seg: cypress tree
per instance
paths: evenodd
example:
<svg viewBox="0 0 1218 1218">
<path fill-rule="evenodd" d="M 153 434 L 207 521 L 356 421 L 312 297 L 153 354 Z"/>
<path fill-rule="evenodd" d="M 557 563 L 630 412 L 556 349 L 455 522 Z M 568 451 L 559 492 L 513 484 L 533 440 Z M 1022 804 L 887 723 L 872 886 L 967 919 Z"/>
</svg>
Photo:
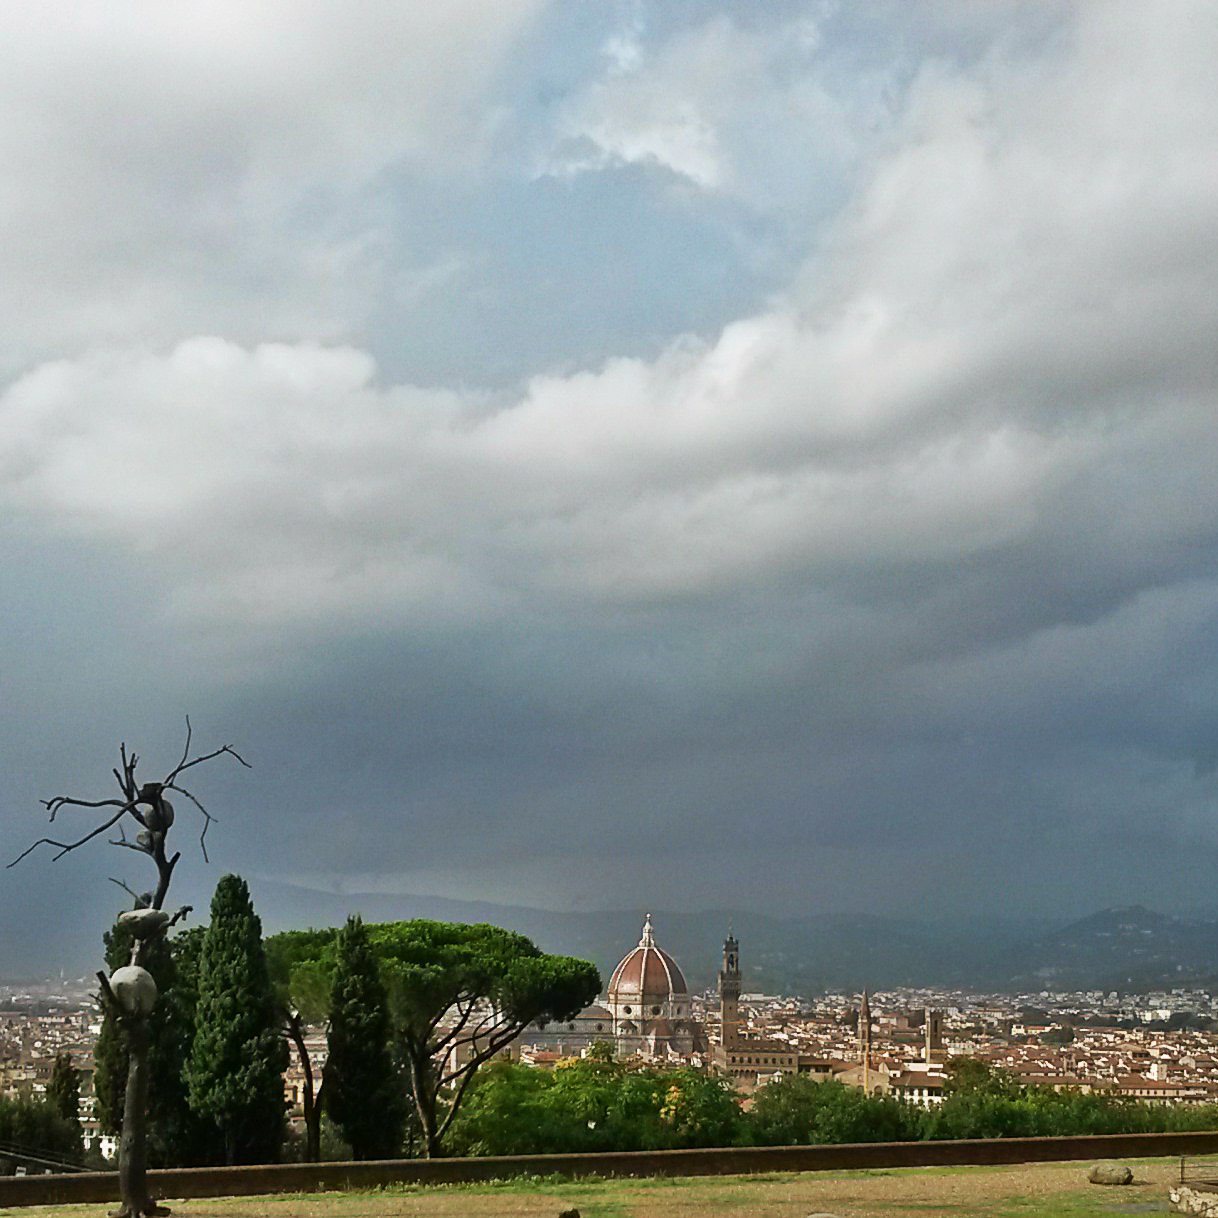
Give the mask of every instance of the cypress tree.
<svg viewBox="0 0 1218 1218">
<path fill-rule="evenodd" d="M 190 1107 L 220 1129 L 226 1164 L 270 1162 L 277 1160 L 283 1140 L 285 1111 L 283 1073 L 287 1065 L 288 1048 L 282 1039 L 262 942 L 260 918 L 255 914 L 245 880 L 230 874 L 219 881 L 211 904 L 211 920 L 200 945 L 194 1041 L 185 1071 Z"/>
<path fill-rule="evenodd" d="M 206 928 L 192 927 L 167 940 L 170 953 L 170 983 L 152 1014 L 159 1021 L 151 1028 L 150 1065 L 152 1074 L 149 1101 L 149 1161 L 155 1166 L 198 1166 L 219 1163 L 223 1158 L 223 1143 L 215 1122 L 190 1108 L 186 1072 L 193 1046 L 198 995 L 199 960 Z"/>
<path fill-rule="evenodd" d="M 55 1111 L 75 1129 L 78 1141 L 77 1152 L 81 1150 L 80 1099 L 80 1073 L 73 1065 L 69 1054 L 63 1052 L 56 1054 L 46 1093 L 46 1100 Z"/>
<path fill-rule="evenodd" d="M 325 1088 L 325 1108 L 358 1159 L 390 1158 L 400 1155 L 407 1113 L 402 1079 L 394 1067 L 390 1046 L 390 1023 L 385 989 L 380 977 L 378 963 L 361 918 L 351 917 L 338 935 L 336 964 L 331 988 Z"/>
</svg>

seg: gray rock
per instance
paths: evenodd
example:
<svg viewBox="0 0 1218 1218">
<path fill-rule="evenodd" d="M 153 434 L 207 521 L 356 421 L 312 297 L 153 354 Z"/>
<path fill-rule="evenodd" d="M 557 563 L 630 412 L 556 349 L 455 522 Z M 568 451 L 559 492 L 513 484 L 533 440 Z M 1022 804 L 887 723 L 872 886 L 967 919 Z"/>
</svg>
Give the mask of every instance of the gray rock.
<svg viewBox="0 0 1218 1218">
<path fill-rule="evenodd" d="M 174 809 L 168 800 L 162 799 L 155 803 L 149 805 L 144 813 L 144 819 L 148 828 L 155 832 L 165 832 L 173 825 L 175 817 Z"/>
<path fill-rule="evenodd" d="M 157 988 L 154 980 L 148 971 L 137 965 L 129 965 L 117 969 L 109 978 L 110 989 L 118 1003 L 128 1015 L 145 1016 L 152 1011 L 157 999 Z"/>
<path fill-rule="evenodd" d="M 154 936 L 164 929 L 170 921 L 170 915 L 162 910 L 147 908 L 127 911 L 118 916 L 118 924 L 129 928 L 136 938 L 145 939 Z"/>
<path fill-rule="evenodd" d="M 1129 1185 L 1133 1179 L 1133 1172 L 1128 1166 L 1115 1162 L 1108 1161 L 1096 1163 L 1091 1169 L 1088 1174 L 1089 1183 L 1104 1185 Z"/>
</svg>

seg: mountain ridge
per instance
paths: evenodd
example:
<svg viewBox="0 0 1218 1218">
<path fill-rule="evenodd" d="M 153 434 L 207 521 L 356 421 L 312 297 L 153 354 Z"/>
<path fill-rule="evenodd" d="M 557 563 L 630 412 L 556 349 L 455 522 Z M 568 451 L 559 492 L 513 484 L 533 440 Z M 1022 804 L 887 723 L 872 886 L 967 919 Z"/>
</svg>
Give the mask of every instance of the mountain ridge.
<svg viewBox="0 0 1218 1218">
<path fill-rule="evenodd" d="M 1218 989 L 1218 919 L 1164 914 L 1139 905 L 1116 906 L 1074 920 L 1001 917 L 937 920 L 843 913 L 776 916 L 724 905 L 695 912 L 635 909 L 560 911 L 417 894 L 345 893 L 256 877 L 249 882 L 266 933 L 306 926 L 336 926 L 357 911 L 369 922 L 423 917 L 449 921 L 488 921 L 526 934 L 545 950 L 593 960 L 606 980 L 616 963 L 638 942 L 645 913 L 651 912 L 657 941 L 676 958 L 694 992 L 713 986 L 729 924 L 740 941 L 745 988 L 755 992 L 795 994 L 921 986 L 986 992 L 1031 993 L 1059 990 L 1101 990 L 1128 993 L 1190 985 Z M 100 964 L 100 928 L 97 957 L 56 961 L 55 973 L 89 974 Z"/>
<path fill-rule="evenodd" d="M 657 941 L 677 959 L 694 990 L 713 985 L 729 923 L 740 941 L 746 988 L 756 991 L 797 993 L 918 985 L 1015 992 L 1067 989 L 1136 991 L 1218 980 L 1218 919 L 1161 914 L 1139 905 L 1117 906 L 1074 920 L 1011 918 L 934 920 L 840 913 L 781 917 L 725 906 L 696 911 L 642 910 L 557 911 L 411 894 L 328 894 L 265 880 L 257 886 L 274 928 L 305 924 L 292 916 L 293 897 L 306 894 L 312 912 L 335 924 L 357 909 L 369 920 L 422 917 L 459 921 L 488 921 L 521 931 L 547 950 L 594 960 L 605 977 L 638 939 L 645 913 L 651 912 Z"/>
</svg>

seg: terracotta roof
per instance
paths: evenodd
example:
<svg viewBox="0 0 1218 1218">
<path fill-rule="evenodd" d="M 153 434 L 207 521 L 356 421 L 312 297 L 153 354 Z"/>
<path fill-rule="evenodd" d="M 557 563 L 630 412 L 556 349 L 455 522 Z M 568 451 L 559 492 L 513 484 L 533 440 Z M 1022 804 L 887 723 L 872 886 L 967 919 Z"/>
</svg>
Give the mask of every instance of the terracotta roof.
<svg viewBox="0 0 1218 1218">
<path fill-rule="evenodd" d="M 657 946 L 654 941 L 649 914 L 639 944 L 623 958 L 612 974 L 608 987 L 609 998 L 636 997 L 666 1001 L 671 996 L 688 994 L 687 985 L 679 967 L 670 955 Z"/>
</svg>

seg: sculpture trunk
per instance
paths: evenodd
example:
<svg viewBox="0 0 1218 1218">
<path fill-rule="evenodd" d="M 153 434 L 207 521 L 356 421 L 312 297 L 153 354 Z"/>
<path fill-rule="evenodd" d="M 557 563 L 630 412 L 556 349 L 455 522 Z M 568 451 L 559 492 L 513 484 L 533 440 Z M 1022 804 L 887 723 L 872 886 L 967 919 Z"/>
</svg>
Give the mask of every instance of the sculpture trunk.
<svg viewBox="0 0 1218 1218">
<path fill-rule="evenodd" d="M 119 1177 L 121 1209 L 115 1212 L 116 1218 L 143 1218 L 147 1216 L 169 1214 L 168 1209 L 155 1205 L 148 1193 L 146 1165 L 147 1104 L 148 1096 L 148 1020 L 145 1015 L 126 1020 L 125 1032 L 129 1061 L 124 1103 L 123 1121 L 119 1152 Z"/>
</svg>

